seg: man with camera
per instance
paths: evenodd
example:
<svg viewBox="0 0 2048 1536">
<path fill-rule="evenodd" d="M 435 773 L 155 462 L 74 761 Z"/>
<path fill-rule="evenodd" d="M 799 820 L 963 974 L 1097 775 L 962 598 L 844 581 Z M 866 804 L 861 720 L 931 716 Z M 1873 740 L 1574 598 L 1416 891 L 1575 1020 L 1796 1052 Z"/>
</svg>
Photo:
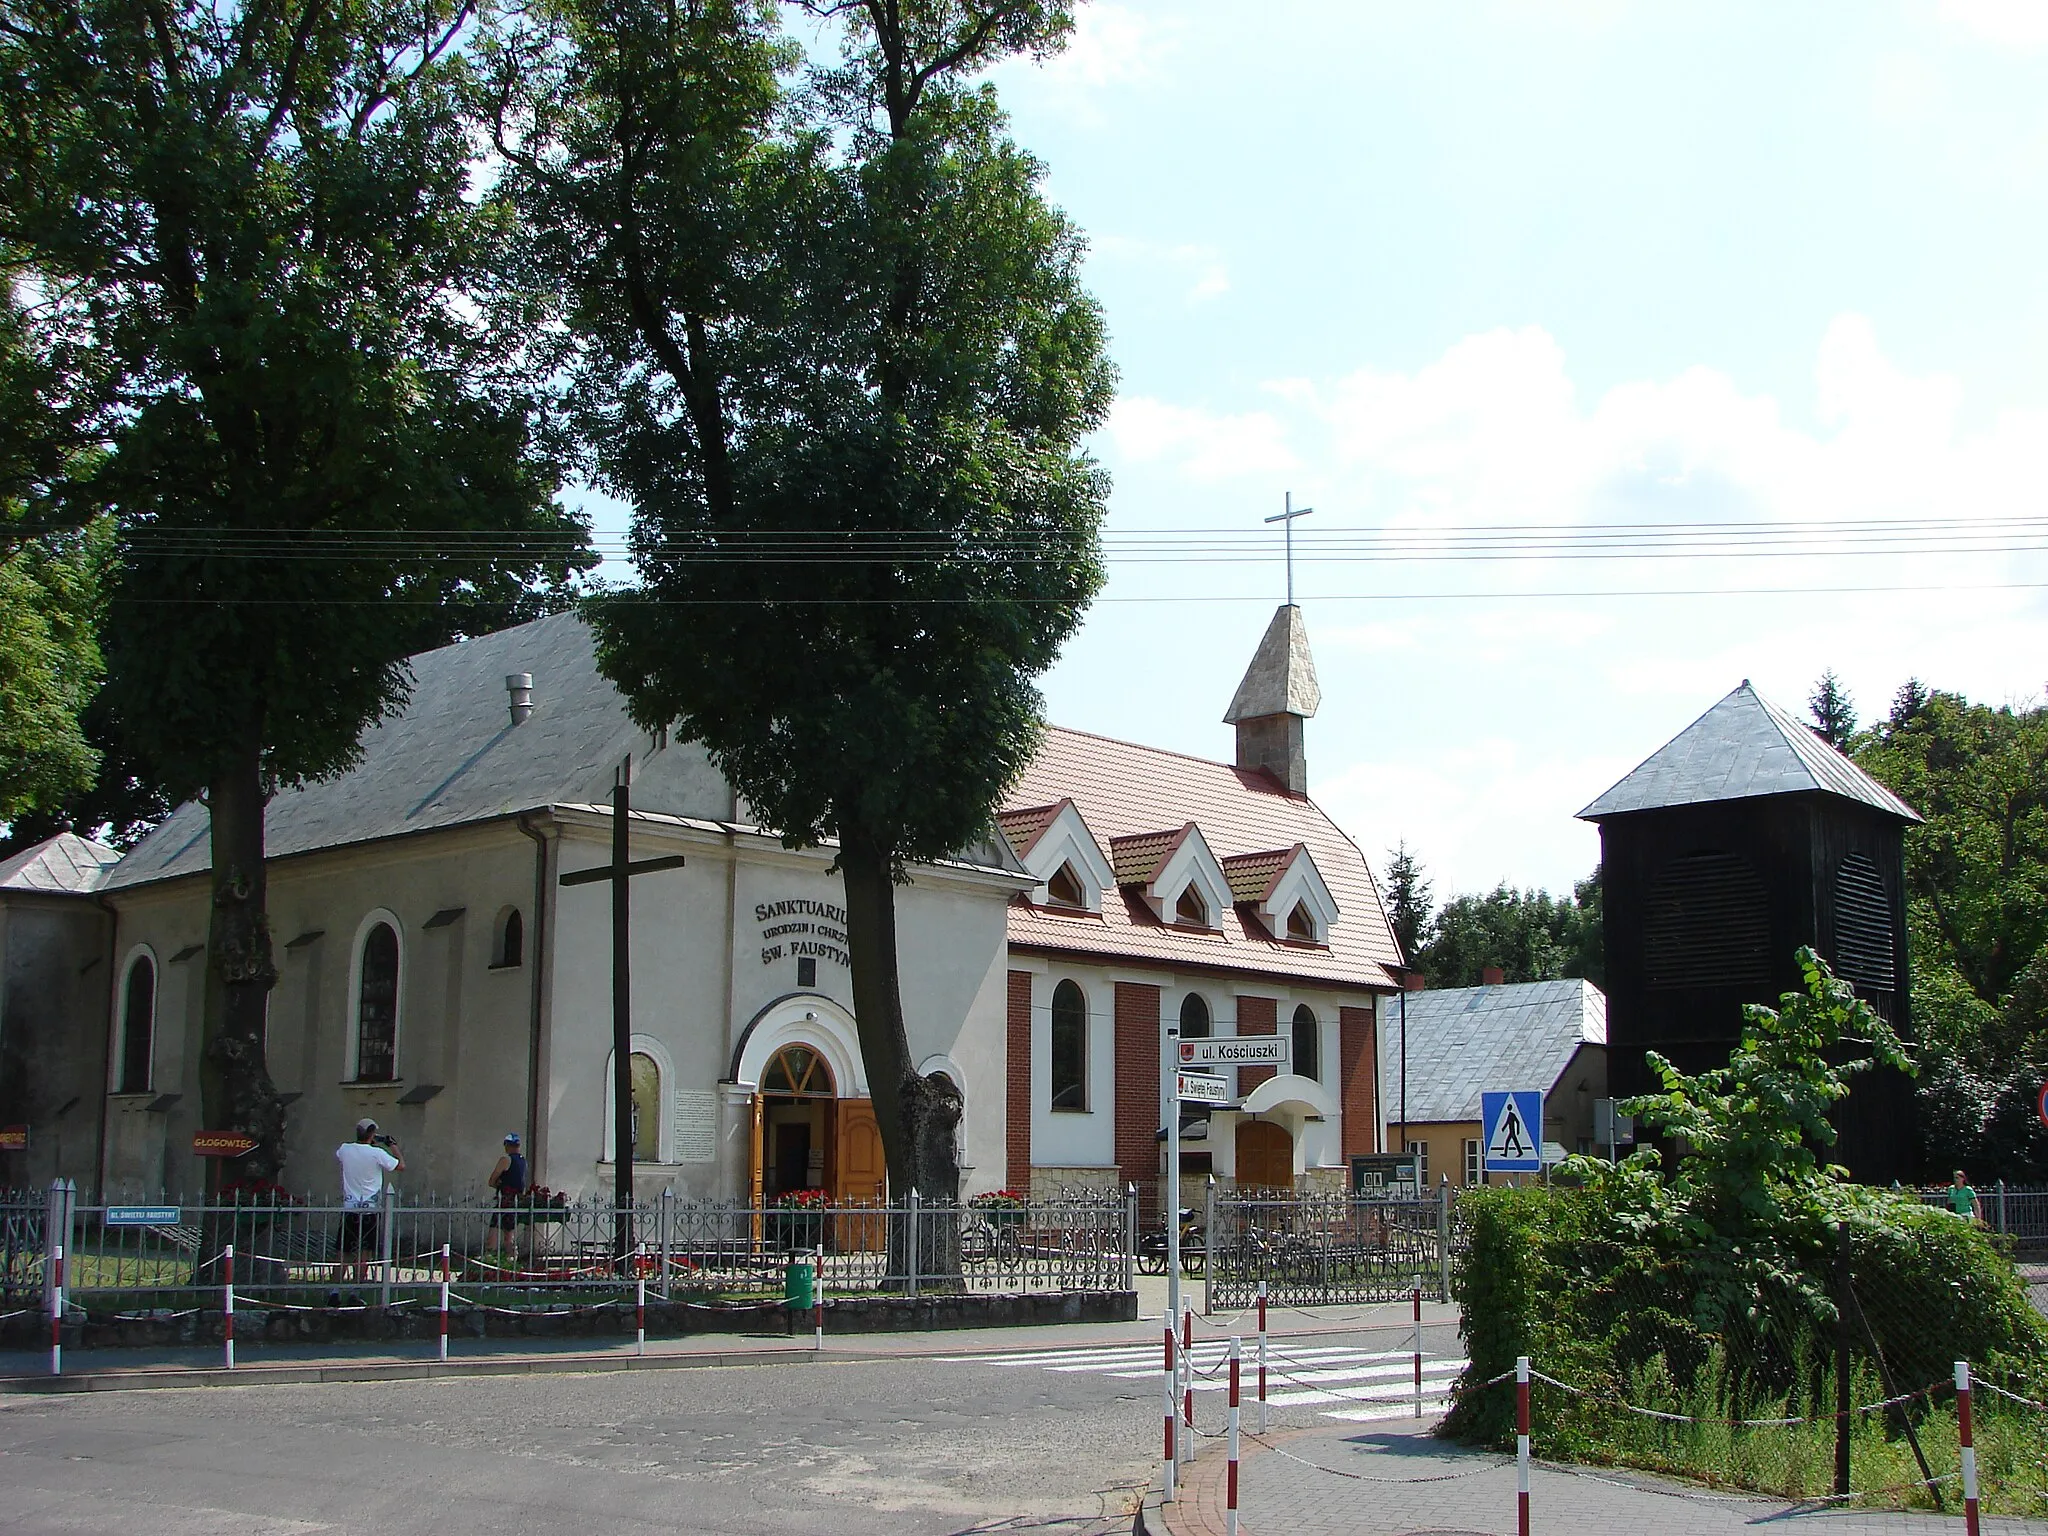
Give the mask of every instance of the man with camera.
<svg viewBox="0 0 2048 1536">
<path fill-rule="evenodd" d="M 355 1141 L 337 1147 L 336 1157 L 341 1169 L 343 1208 L 338 1249 L 344 1264 L 349 1266 L 352 1278 L 361 1283 L 367 1279 L 368 1266 L 379 1248 L 379 1205 L 387 1174 L 404 1170 L 402 1156 L 393 1137 L 381 1134 L 374 1119 L 364 1118 L 355 1126 Z"/>
</svg>

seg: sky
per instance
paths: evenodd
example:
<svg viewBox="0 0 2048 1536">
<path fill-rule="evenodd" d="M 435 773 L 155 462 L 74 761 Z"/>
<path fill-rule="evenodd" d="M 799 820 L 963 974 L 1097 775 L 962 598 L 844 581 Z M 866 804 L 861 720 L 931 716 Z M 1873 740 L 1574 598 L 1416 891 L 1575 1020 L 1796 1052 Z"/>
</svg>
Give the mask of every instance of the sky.
<svg viewBox="0 0 2048 1536">
<path fill-rule="evenodd" d="M 1597 834 L 1573 814 L 1744 679 L 1799 714 L 1822 669 L 1836 671 L 1866 719 L 1910 676 L 1993 703 L 2038 699 L 2048 671 L 2048 0 L 1394 0 L 1127 0 L 1083 5 L 1073 47 L 1049 64 L 1008 63 L 993 74 L 1019 140 L 1047 164 L 1047 192 L 1089 236 L 1088 282 L 1105 307 L 1121 392 L 1091 450 L 1111 473 L 1109 585 L 1043 685 L 1053 722 L 1220 759 L 1232 751 L 1222 713 L 1285 587 L 1279 530 L 1262 525 L 1288 495 L 1315 512 L 1297 523 L 1296 578 L 1324 695 L 1308 734 L 1310 790 L 1376 865 L 1405 840 L 1444 896 L 1509 884 L 1565 890 L 1598 860 Z M 1709 523 L 1813 524 L 1790 551 L 1733 557 L 1388 561 L 1358 557 L 1365 533 Z M 1891 553 L 1843 523 L 2029 518 L 2033 527 L 1938 529 Z M 1158 560 L 1165 529 L 1225 537 L 1224 559 Z"/>
</svg>

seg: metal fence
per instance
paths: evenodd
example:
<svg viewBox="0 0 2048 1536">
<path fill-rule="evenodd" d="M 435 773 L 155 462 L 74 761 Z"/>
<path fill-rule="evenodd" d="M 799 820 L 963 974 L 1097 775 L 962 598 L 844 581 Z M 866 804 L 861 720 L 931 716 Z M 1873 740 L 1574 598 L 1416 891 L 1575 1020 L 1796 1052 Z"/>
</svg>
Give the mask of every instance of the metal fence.
<svg viewBox="0 0 2048 1536">
<path fill-rule="evenodd" d="M 1210 1310 L 1233 1310 L 1252 1305 L 1262 1284 L 1270 1301 L 1279 1305 L 1371 1304 L 1408 1298 L 1417 1289 L 1433 1299 L 1448 1300 L 1454 1213 L 1447 1188 L 1433 1198 L 1399 1199 L 1310 1194 L 1267 1197 L 1217 1197 L 1210 1202 L 1204 1237 L 1204 1261 L 1208 1276 L 1207 1303 Z"/>
<path fill-rule="evenodd" d="M 1976 1192 L 1984 1224 L 1993 1230 L 2012 1236 L 2021 1247 L 2031 1249 L 2048 1249 L 2048 1187 L 2011 1186 L 2001 1179 L 1996 1184 L 1977 1187 Z M 1928 1189 L 1921 1192 L 1926 1203 L 1948 1208 L 1950 1203 L 1946 1189 Z"/>
<path fill-rule="evenodd" d="M 690 1202 L 668 1193 L 624 1209 L 602 1200 L 501 1208 L 472 1201 L 406 1199 L 390 1190 L 376 1207 L 361 1211 L 309 1200 L 66 1206 L 54 1220 L 46 1214 L 59 1191 L 7 1202 L 7 1294 L 31 1298 L 40 1293 L 50 1232 L 66 1233 L 65 1280 L 69 1300 L 90 1312 L 144 1314 L 202 1303 L 231 1279 L 239 1298 L 312 1306 L 419 1305 L 449 1274 L 465 1297 L 500 1306 L 575 1306 L 644 1280 L 650 1297 L 705 1303 L 754 1303 L 782 1296 L 789 1263 L 811 1262 L 826 1295 L 1012 1294 L 1132 1289 L 1135 1207 L 1127 1194 L 989 1206 L 931 1204 L 913 1196 L 893 1204 L 792 1207 Z"/>
</svg>

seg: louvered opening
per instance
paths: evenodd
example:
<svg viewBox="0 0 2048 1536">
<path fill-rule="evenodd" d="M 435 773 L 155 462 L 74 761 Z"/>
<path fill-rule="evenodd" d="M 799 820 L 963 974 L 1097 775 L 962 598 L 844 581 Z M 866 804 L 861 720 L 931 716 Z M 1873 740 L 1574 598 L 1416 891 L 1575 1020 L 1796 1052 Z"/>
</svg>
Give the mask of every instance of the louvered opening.
<svg viewBox="0 0 2048 1536">
<path fill-rule="evenodd" d="M 1646 960 L 1649 985 L 1656 988 L 1756 985 L 1769 981 L 1768 904 L 1763 884 L 1751 866 L 1738 856 L 1711 850 L 1685 855 L 1669 861 L 1654 880 L 1645 914 Z"/>
<path fill-rule="evenodd" d="M 1889 990 L 1894 984 L 1896 955 L 1889 899 L 1876 863 L 1866 854 L 1852 853 L 1844 858 L 1836 874 L 1834 901 L 1835 967 L 1836 973 L 1854 982 Z"/>
</svg>

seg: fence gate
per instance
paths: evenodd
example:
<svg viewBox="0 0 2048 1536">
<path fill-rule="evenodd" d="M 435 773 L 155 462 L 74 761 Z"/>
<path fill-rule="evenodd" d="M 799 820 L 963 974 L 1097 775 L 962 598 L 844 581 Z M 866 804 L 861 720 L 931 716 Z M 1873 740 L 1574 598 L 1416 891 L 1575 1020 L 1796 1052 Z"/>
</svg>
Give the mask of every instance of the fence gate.
<svg viewBox="0 0 2048 1536">
<path fill-rule="evenodd" d="M 1280 1196 L 1269 1198 L 1218 1197 L 1208 1235 L 1208 1305 L 1211 1310 L 1239 1310 L 1252 1304 L 1262 1281 L 1272 1304 L 1301 1306 L 1390 1302 L 1408 1297 L 1417 1288 L 1431 1298 L 1446 1299 L 1450 1207 L 1441 1199 L 1409 1200 L 1320 1196 Z"/>
</svg>

